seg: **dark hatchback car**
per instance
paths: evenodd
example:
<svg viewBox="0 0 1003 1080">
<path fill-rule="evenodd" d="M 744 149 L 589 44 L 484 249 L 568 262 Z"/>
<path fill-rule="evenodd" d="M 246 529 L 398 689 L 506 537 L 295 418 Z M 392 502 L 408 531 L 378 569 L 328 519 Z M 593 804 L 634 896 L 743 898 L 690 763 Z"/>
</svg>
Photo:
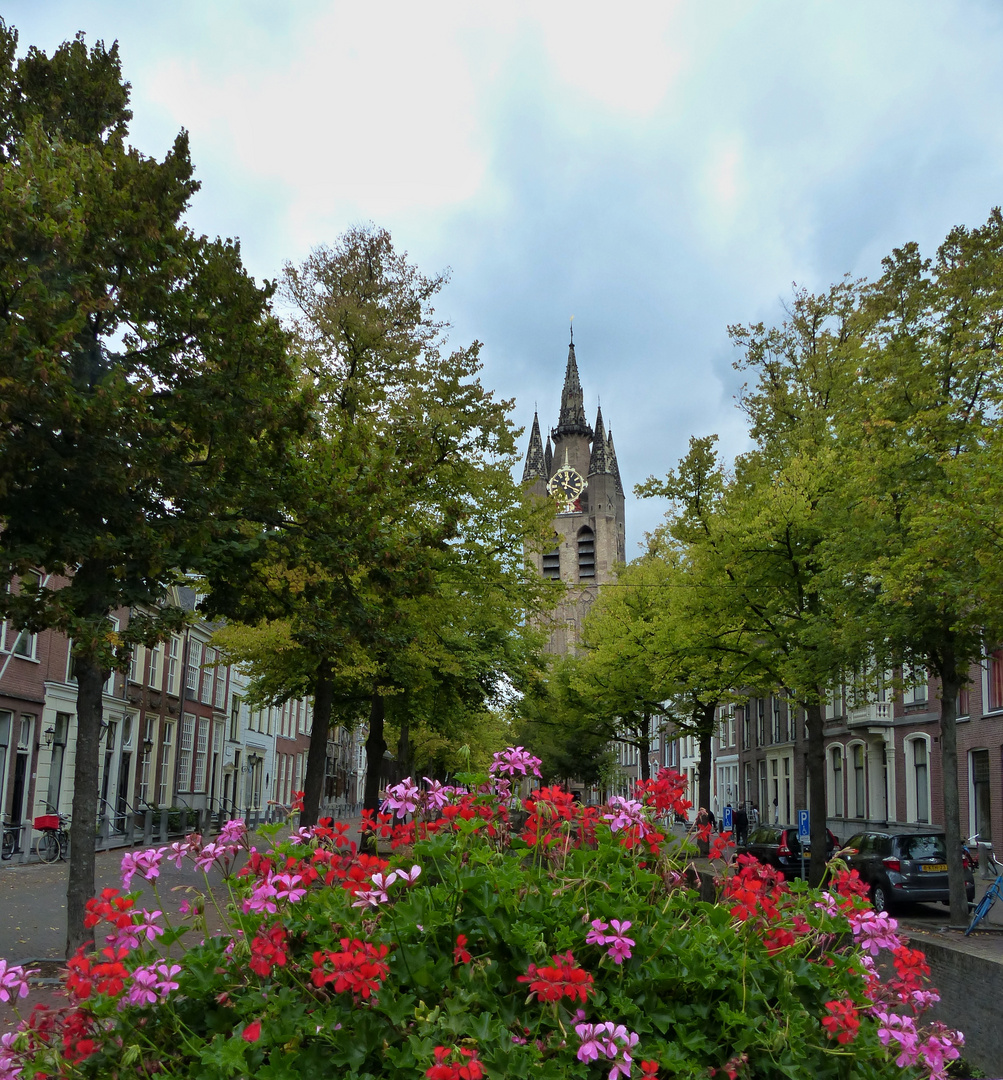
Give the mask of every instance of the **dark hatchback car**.
<svg viewBox="0 0 1003 1080">
<path fill-rule="evenodd" d="M 868 831 L 852 836 L 838 853 L 869 887 L 874 908 L 878 911 L 886 911 L 904 903 L 921 902 L 949 902 L 945 834 L 936 832 L 904 833 Z M 974 880 L 970 867 L 965 866 L 966 895 L 970 903 L 974 898 Z"/>
<path fill-rule="evenodd" d="M 802 870 L 802 854 L 796 827 L 762 824 L 753 829 L 746 844 L 739 847 L 736 854 L 746 853 L 753 856 L 760 862 L 773 867 L 783 872 L 786 879 L 800 877 Z M 826 858 L 831 858 L 838 845 L 837 837 L 827 829 Z M 806 873 L 811 848 L 805 844 L 804 860 Z"/>
</svg>

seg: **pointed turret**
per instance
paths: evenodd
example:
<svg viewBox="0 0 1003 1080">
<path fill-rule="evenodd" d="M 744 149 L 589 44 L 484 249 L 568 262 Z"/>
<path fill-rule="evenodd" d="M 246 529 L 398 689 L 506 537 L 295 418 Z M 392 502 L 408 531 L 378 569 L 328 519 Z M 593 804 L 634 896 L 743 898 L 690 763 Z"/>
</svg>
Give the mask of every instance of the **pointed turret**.
<svg viewBox="0 0 1003 1080">
<path fill-rule="evenodd" d="M 592 430 L 587 423 L 584 408 L 583 394 L 576 362 L 574 343 L 571 338 L 561 403 L 561 408 L 558 426 L 552 433 L 556 441 L 562 438 L 573 435 L 583 436 L 591 441 L 593 434 Z"/>
<path fill-rule="evenodd" d="M 606 435 L 600 406 L 597 412 L 594 439 L 591 452 L 588 476 L 592 476 L 610 473 L 608 460 Z"/>
<path fill-rule="evenodd" d="M 524 471 L 522 479 L 524 483 L 531 482 L 539 478 L 545 481 L 549 479 L 549 473 L 544 454 L 538 415 L 534 412 L 534 416 L 529 445 L 525 462 Z"/>
<path fill-rule="evenodd" d="M 546 473 L 546 477 L 549 479 L 553 474 L 554 470 L 553 465 L 553 451 L 550 437 L 549 435 L 546 444 L 544 457 Z"/>
<path fill-rule="evenodd" d="M 623 489 L 615 450 L 613 442 L 612 429 L 608 434 L 606 446 L 607 450 L 608 471 L 615 477 L 617 492 L 622 495 Z"/>
</svg>

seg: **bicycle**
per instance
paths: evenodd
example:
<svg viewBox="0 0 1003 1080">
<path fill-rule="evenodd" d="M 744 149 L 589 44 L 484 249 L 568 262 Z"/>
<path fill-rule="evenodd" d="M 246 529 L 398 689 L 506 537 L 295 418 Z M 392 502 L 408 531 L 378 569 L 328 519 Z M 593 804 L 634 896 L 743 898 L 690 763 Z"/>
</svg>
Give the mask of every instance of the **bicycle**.
<svg viewBox="0 0 1003 1080">
<path fill-rule="evenodd" d="M 1003 899 L 1003 875 L 1001 873 L 989 887 L 986 893 L 975 907 L 971 921 L 965 932 L 966 937 L 971 934 L 978 924 L 986 917 L 994 902 L 998 899 Z"/>
<path fill-rule="evenodd" d="M 964 851 L 972 868 L 976 870 L 980 865 L 980 852 L 984 850 L 986 858 L 986 869 L 989 875 L 997 877 L 1003 872 L 1003 868 L 997 863 L 992 843 L 987 841 L 982 841 L 979 834 L 975 834 L 968 838 L 967 844 L 963 845 Z"/>
<path fill-rule="evenodd" d="M 36 817 L 33 822 L 33 827 L 42 833 L 36 845 L 36 851 L 41 861 L 47 863 L 53 863 L 59 859 L 64 859 L 68 846 L 69 838 L 67 828 L 70 819 L 59 813 L 51 813 Z"/>
<path fill-rule="evenodd" d="M 20 826 L 4 822 L 2 828 L 2 844 L 0 844 L 0 856 L 5 861 L 10 860 L 17 850 L 17 846 L 20 830 Z"/>
</svg>

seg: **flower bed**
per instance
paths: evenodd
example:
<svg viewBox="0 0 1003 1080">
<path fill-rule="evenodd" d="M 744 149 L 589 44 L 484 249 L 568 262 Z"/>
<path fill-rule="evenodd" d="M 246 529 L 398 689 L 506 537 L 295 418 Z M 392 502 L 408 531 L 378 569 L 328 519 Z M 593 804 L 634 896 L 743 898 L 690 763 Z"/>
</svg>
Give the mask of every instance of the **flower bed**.
<svg viewBox="0 0 1003 1080">
<path fill-rule="evenodd" d="M 510 826 L 511 783 L 536 769 L 536 760 L 518 747 L 496 757 L 491 776 L 467 778 L 462 788 L 406 781 L 389 792 L 384 814 L 369 823 L 387 857 L 356 851 L 342 823 L 298 830 L 284 840 L 266 826 L 269 847 L 252 848 L 240 822 L 230 822 L 214 844 L 195 837 L 123 859 L 123 890 L 138 874 L 155 883 L 163 860 L 229 871 L 246 849 L 243 869 L 227 876 L 228 899 L 201 890 L 186 905 L 181 926 L 171 926 L 160 911 L 137 911 L 134 898 L 111 888 L 90 903 L 89 916 L 103 948 L 69 961 L 64 1010 L 39 1008 L 0 1044 L 0 1076 L 259 1078 L 375 1077 L 459 1080 L 500 1077 L 813 1077 L 941 1076 L 961 1037 L 936 1025 L 920 1027 L 920 1015 L 934 1000 L 923 955 L 901 944 L 893 920 L 867 909 L 858 879 L 844 870 L 834 872 L 827 892 L 812 891 L 748 860 L 726 873 L 727 838 L 717 838 L 710 854 L 722 862 L 717 903 L 699 901 L 692 874 L 659 823 L 684 807 L 681 778 L 667 772 L 605 808 L 583 807 L 557 788 L 537 790 L 521 803 L 526 821 L 517 835 Z M 26 972 L 0 970 L 0 1000 L 24 995 Z M 229 931 L 206 937 L 203 910 L 217 904 Z M 895 975 L 881 982 L 874 959 L 887 950 Z"/>
</svg>

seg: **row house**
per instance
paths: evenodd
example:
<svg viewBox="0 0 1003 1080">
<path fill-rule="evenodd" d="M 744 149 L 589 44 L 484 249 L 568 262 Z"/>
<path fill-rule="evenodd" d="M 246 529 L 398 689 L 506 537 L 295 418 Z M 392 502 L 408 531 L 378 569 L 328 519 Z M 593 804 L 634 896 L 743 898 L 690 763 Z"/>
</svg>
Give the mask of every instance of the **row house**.
<svg viewBox="0 0 1003 1080">
<path fill-rule="evenodd" d="M 841 839 L 868 827 L 943 827 L 943 811 L 939 682 L 923 672 L 907 670 L 870 677 L 870 686 L 848 685 L 837 688 L 823 707 L 827 825 Z M 712 747 L 711 808 L 719 818 L 724 806 L 742 804 L 764 821 L 796 825 L 798 810 L 809 806 L 810 783 L 807 771 L 807 729 L 804 713 L 778 694 L 751 695 L 743 704 L 720 707 Z M 1003 649 L 990 653 L 971 669 L 969 684 L 960 693 L 957 728 L 959 786 L 963 832 L 1003 840 Z M 689 799 L 696 804 L 698 755 L 692 735 L 677 734 L 670 740 L 678 746 L 674 762 L 667 751 L 663 759 L 688 777 Z"/>
<path fill-rule="evenodd" d="M 186 628 L 153 647 L 136 647 L 128 671 L 111 673 L 104 687 L 101 745 L 98 767 L 99 827 L 105 835 L 124 831 L 130 817 L 153 807 L 212 813 L 217 819 L 238 816 L 259 820 L 284 812 L 303 785 L 312 724 L 311 702 L 301 699 L 255 710 L 248 707 L 246 674 L 223 663 L 212 641 L 213 625 L 194 618 Z M 0 621 L 0 807 L 6 822 L 24 826 L 48 810 L 71 813 L 76 736 L 76 687 L 70 641 L 54 631 L 33 635 Z M 337 729 L 349 783 L 334 786 L 325 799 L 329 809 L 350 810 L 361 798 L 364 763 L 357 734 Z M 193 613 L 197 596 L 191 589 L 175 589 L 168 601 Z M 110 620 L 114 629 L 124 627 L 130 612 L 122 609 Z"/>
</svg>

